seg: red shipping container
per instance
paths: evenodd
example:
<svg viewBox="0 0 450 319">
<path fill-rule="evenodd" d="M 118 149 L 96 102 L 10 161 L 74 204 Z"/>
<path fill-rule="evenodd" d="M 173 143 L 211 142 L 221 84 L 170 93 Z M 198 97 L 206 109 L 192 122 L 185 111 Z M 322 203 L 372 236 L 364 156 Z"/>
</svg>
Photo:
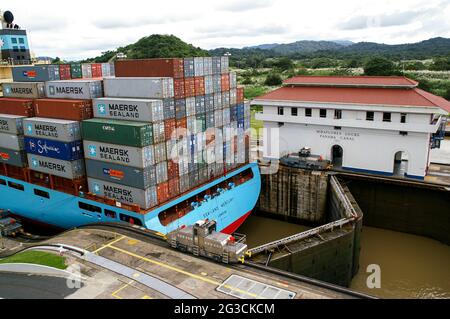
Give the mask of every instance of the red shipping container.
<svg viewBox="0 0 450 319">
<path fill-rule="evenodd" d="M 172 138 L 175 130 L 176 130 L 176 120 L 174 119 L 171 119 L 164 121 L 165 137 L 166 140 L 168 140 Z"/>
<path fill-rule="evenodd" d="M 176 128 L 179 129 L 187 129 L 187 118 L 182 118 L 184 119 L 176 120 Z"/>
<path fill-rule="evenodd" d="M 34 103 L 35 112 L 36 116 L 40 117 L 78 121 L 89 119 L 93 117 L 92 100 L 78 100 L 56 99 L 36 99 Z"/>
<path fill-rule="evenodd" d="M 185 97 L 195 97 L 195 80 L 192 76 L 192 78 L 185 78 Z"/>
<path fill-rule="evenodd" d="M 221 77 L 221 86 L 222 92 L 229 91 L 230 89 L 230 78 L 229 74 L 223 74 Z"/>
<path fill-rule="evenodd" d="M 179 164 L 171 160 L 170 160 L 166 163 L 168 163 L 168 178 L 171 179 L 177 178 L 179 175 Z"/>
<path fill-rule="evenodd" d="M 71 78 L 71 66 L 66 64 L 62 64 L 59 66 L 60 78 L 62 80 L 70 80 Z"/>
<path fill-rule="evenodd" d="M 167 59 L 153 59 L 131 60 L 119 60 L 115 62 L 115 75 L 118 77 L 170 77 L 178 79 L 184 77 L 184 60 L 177 58 L 171 58 Z"/>
<path fill-rule="evenodd" d="M 102 65 L 100 63 L 96 63 L 91 65 L 92 73 L 92 78 L 101 78 L 102 76 Z"/>
<path fill-rule="evenodd" d="M 242 87 L 238 87 L 237 90 L 237 104 L 244 103 L 244 88 Z"/>
<path fill-rule="evenodd" d="M 29 99 L 24 99 L 4 98 L 0 98 L 0 113 L 12 115 L 17 115 L 21 116 L 34 117 L 35 113 L 34 112 L 33 100 Z"/>
<path fill-rule="evenodd" d="M 168 182 L 166 182 L 157 185 L 157 191 L 158 203 L 161 204 L 169 200 L 169 193 Z"/>
<path fill-rule="evenodd" d="M 195 84 L 195 95 L 198 96 L 205 95 L 205 79 L 202 75 L 201 77 L 196 77 L 194 78 Z"/>
<path fill-rule="evenodd" d="M 170 199 L 175 197 L 179 195 L 180 194 L 179 179 L 180 178 L 172 178 L 174 179 L 170 179 L 168 183 L 169 191 L 169 197 Z"/>
<path fill-rule="evenodd" d="M 174 94 L 175 99 L 184 99 L 185 97 L 185 84 L 184 79 L 174 79 Z"/>
</svg>

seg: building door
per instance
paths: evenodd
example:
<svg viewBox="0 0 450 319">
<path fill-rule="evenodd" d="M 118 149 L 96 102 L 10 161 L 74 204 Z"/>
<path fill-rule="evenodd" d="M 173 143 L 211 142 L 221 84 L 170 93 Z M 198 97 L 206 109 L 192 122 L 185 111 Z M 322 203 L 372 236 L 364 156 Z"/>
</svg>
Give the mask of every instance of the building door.
<svg viewBox="0 0 450 319">
<path fill-rule="evenodd" d="M 332 163 L 334 167 L 342 167 L 343 163 L 343 149 L 341 146 L 337 145 L 336 145 L 332 147 Z"/>
<path fill-rule="evenodd" d="M 400 151 L 395 154 L 394 161 L 394 167 L 393 172 L 394 176 L 404 176 L 406 175 L 408 171 L 408 167 L 409 159 L 407 153 L 402 151 Z"/>
</svg>

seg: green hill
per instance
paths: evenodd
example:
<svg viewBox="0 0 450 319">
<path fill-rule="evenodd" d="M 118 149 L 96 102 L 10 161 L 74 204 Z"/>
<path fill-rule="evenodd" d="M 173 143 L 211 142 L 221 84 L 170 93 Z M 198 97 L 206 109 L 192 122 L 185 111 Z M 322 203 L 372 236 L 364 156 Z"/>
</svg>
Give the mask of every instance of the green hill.
<svg viewBox="0 0 450 319">
<path fill-rule="evenodd" d="M 104 52 L 101 56 L 84 61 L 87 62 L 91 62 L 100 63 L 107 62 L 118 53 L 126 54 L 128 58 L 133 59 L 156 58 L 188 57 L 197 56 L 209 56 L 208 52 L 200 48 L 194 46 L 183 41 L 177 37 L 172 35 L 161 35 L 155 34 L 141 39 L 135 43 L 127 46 L 118 48 L 117 50 Z"/>
</svg>

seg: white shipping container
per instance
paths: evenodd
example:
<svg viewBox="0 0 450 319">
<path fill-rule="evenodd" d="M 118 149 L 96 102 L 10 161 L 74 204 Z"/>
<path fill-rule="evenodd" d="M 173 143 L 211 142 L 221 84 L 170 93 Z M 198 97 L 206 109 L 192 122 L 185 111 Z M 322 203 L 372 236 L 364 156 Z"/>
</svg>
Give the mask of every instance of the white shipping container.
<svg viewBox="0 0 450 319">
<path fill-rule="evenodd" d="M 222 106 L 223 108 L 228 107 L 230 107 L 230 94 L 227 90 L 227 92 L 222 92 Z"/>
<path fill-rule="evenodd" d="M 171 160 L 176 161 L 178 160 L 178 155 L 177 140 L 173 139 L 171 139 L 166 141 L 166 148 L 167 160 Z"/>
<path fill-rule="evenodd" d="M 236 72 L 230 72 L 230 88 L 232 89 L 236 89 L 237 87 L 237 76 Z"/>
<path fill-rule="evenodd" d="M 23 126 L 24 124 L 24 132 L 25 136 L 54 140 L 67 143 L 81 140 L 81 135 L 80 122 L 76 121 L 63 120 L 59 119 L 40 118 L 36 117 L 37 118 L 32 118 L 24 119 Z"/>
<path fill-rule="evenodd" d="M 221 58 L 221 73 L 224 74 L 229 73 L 229 57 L 224 57 L 226 56 L 222 57 Z"/>
<path fill-rule="evenodd" d="M 166 143 L 167 142 L 162 142 L 164 143 L 155 144 L 154 147 L 154 151 L 155 163 L 160 163 L 167 160 Z"/>
<path fill-rule="evenodd" d="M 222 98 L 222 94 L 220 93 L 214 93 L 214 110 L 219 110 L 223 108 Z"/>
<path fill-rule="evenodd" d="M 205 76 L 204 75 L 204 58 L 202 57 L 195 57 L 194 60 L 194 71 L 195 77 Z"/>
<path fill-rule="evenodd" d="M 165 182 L 168 181 L 168 169 L 167 162 L 165 161 L 156 165 L 156 175 L 157 183 L 160 184 Z"/>
<path fill-rule="evenodd" d="M 222 111 L 223 116 L 222 119 L 222 125 L 224 125 L 224 126 L 228 124 L 230 124 L 230 108 L 224 108 Z"/>
<path fill-rule="evenodd" d="M 24 137 L 21 135 L 2 133 L 0 133 L 0 147 L 3 148 L 18 151 L 24 150 Z"/>
<path fill-rule="evenodd" d="M 214 93 L 213 78 L 213 76 L 212 75 L 209 75 L 205 76 L 205 94 L 210 94 Z"/>
<path fill-rule="evenodd" d="M 94 117 L 99 118 L 106 118 L 131 121 L 148 122 L 153 122 L 153 115 L 155 112 L 157 117 L 160 117 L 160 111 L 163 107 L 163 101 L 155 99 L 134 99 L 112 98 L 99 98 L 93 100 Z M 153 110 L 160 110 L 157 112 Z"/>
<path fill-rule="evenodd" d="M 4 114 L 0 114 L 0 132 L 4 133 L 15 134 L 19 135 L 23 134 L 23 120 L 27 118 L 24 116 L 12 115 Z"/>
<path fill-rule="evenodd" d="M 187 117 L 194 116 L 196 113 L 196 101 L 195 97 L 188 97 L 190 98 L 186 98 L 186 115 Z"/>
<path fill-rule="evenodd" d="M 104 162 L 118 164 L 143 169 L 155 164 L 154 154 L 154 150 L 153 146 L 149 146 L 142 148 L 132 147 L 121 145 L 116 145 L 85 140 L 83 141 L 84 149 L 84 154 L 86 159 L 96 160 Z"/>
<path fill-rule="evenodd" d="M 83 63 L 85 64 L 82 64 L 82 77 L 86 79 L 91 79 L 92 77 L 92 68 L 91 64 L 87 63 Z"/>
<path fill-rule="evenodd" d="M 155 98 L 157 99 L 174 98 L 174 85 L 173 78 L 163 77 L 134 77 L 126 78 L 121 77 L 117 78 L 108 78 L 104 80 L 105 95 L 109 97 L 118 97 L 141 98 Z"/>
<path fill-rule="evenodd" d="M 163 122 L 154 122 L 153 125 L 153 138 L 154 144 L 157 144 L 165 142 L 165 123 Z"/>
<path fill-rule="evenodd" d="M 96 80 L 66 80 L 64 81 L 52 81 L 46 82 L 46 93 L 48 98 L 57 99 L 91 99 L 103 97 L 103 92 L 102 81 Z"/>
<path fill-rule="evenodd" d="M 234 88 L 229 91 L 230 97 L 230 105 L 233 106 L 237 104 L 237 90 Z"/>
</svg>

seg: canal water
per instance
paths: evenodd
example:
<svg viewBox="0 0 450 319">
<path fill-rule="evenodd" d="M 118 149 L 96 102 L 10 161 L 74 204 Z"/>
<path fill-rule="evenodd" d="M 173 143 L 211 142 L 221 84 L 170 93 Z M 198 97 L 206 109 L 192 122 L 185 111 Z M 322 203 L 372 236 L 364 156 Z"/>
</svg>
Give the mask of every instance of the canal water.
<svg viewBox="0 0 450 319">
<path fill-rule="evenodd" d="M 360 271 L 354 279 L 350 288 L 357 291 L 383 298 L 450 298 L 450 247 L 439 242 L 423 237 L 369 227 L 364 227 L 361 244 Z M 308 229 L 307 227 L 252 215 L 238 231 L 247 235 L 249 247 L 254 247 L 268 242 L 286 237 Z M 381 289 L 368 289 L 366 283 L 368 275 L 366 272 L 367 266 L 372 264 L 379 265 L 381 269 Z"/>
</svg>

